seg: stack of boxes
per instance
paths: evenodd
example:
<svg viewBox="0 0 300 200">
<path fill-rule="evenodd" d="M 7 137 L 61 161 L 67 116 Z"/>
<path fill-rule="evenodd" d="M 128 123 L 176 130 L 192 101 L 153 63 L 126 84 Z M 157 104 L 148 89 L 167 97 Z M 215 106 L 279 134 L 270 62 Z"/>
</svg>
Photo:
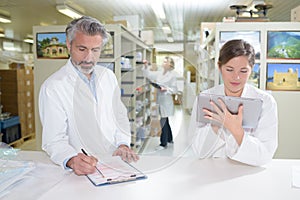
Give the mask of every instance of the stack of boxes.
<svg viewBox="0 0 300 200">
<path fill-rule="evenodd" d="M 161 133 L 160 118 L 159 110 L 159 106 L 160 105 L 156 104 L 151 107 L 151 114 L 150 118 L 151 116 L 150 129 L 150 136 L 154 137 L 156 136 L 160 137 Z"/>
<path fill-rule="evenodd" d="M 34 136 L 35 129 L 34 112 L 34 87 L 33 68 L 26 68 L 22 68 L 10 69 L 0 69 L 1 85 L 1 93 L 2 91 L 1 99 L 1 103 L 3 106 L 3 112 L 9 112 L 13 116 L 19 116 L 21 128 L 21 134 L 22 138 L 32 136 Z"/>
</svg>

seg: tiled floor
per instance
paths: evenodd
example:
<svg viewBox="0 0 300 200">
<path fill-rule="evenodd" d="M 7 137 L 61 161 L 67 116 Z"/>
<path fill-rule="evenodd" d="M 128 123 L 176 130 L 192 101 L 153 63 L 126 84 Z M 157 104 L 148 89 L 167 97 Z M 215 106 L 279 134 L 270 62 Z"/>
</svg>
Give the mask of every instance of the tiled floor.
<svg viewBox="0 0 300 200">
<path fill-rule="evenodd" d="M 158 152 L 155 148 L 160 144 L 160 138 L 158 137 L 150 137 L 147 143 L 143 152 L 142 151 L 142 155 L 151 155 L 172 156 L 176 157 L 181 156 L 191 156 L 192 152 L 190 147 L 188 143 L 187 131 L 189 122 L 190 116 L 180 105 L 177 105 L 175 111 L 175 115 L 169 118 L 174 140 L 174 144 L 170 145 L 168 145 L 167 149 L 159 150 Z"/>
<path fill-rule="evenodd" d="M 187 111 L 184 110 L 181 105 L 177 105 L 175 111 L 175 115 L 169 118 L 172 131 L 173 132 L 174 144 L 168 146 L 168 148 L 166 149 L 161 150 L 157 151 L 155 148 L 160 144 L 159 139 L 159 137 L 150 137 L 148 140 L 142 153 L 139 154 L 144 155 L 151 155 L 168 156 L 172 156 L 176 157 L 181 156 L 191 156 L 192 154 L 191 148 L 189 147 L 187 137 L 187 132 L 190 116 Z M 23 150 L 36 150 L 36 142 L 34 138 L 23 143 L 19 148 Z"/>
</svg>

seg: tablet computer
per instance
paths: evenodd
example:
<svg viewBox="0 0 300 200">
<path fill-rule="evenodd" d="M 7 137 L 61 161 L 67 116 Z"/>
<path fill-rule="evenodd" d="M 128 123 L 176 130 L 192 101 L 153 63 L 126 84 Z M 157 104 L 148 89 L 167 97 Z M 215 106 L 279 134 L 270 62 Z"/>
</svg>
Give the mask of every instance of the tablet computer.
<svg viewBox="0 0 300 200">
<path fill-rule="evenodd" d="M 237 114 L 239 105 L 243 104 L 243 119 L 242 126 L 245 128 L 254 128 L 257 126 L 260 115 L 261 114 L 262 106 L 263 101 L 261 99 L 253 98 L 235 97 L 229 96 L 219 95 L 204 93 L 200 93 L 197 98 L 198 103 L 197 104 L 197 121 L 199 122 L 206 123 L 210 123 L 219 125 L 221 125 L 216 122 L 205 118 L 205 113 L 203 112 L 203 108 L 205 108 L 214 112 L 214 109 L 210 103 L 210 101 L 213 101 L 220 107 L 218 100 L 219 98 L 223 100 L 227 106 L 228 110 L 233 114 Z"/>
</svg>

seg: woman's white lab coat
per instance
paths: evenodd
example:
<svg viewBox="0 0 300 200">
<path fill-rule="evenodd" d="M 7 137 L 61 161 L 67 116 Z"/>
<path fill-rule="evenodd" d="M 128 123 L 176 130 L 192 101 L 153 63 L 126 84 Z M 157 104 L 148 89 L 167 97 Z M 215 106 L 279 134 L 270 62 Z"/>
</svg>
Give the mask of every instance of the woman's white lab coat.
<svg viewBox="0 0 300 200">
<path fill-rule="evenodd" d="M 241 97 L 258 98 L 263 99 L 262 111 L 259 120 L 258 126 L 254 129 L 244 129 L 244 136 L 241 145 L 239 146 L 234 138 L 229 131 L 223 128 L 220 128 L 217 135 L 211 128 L 210 124 L 203 124 L 196 121 L 197 103 L 197 98 L 194 104 L 189 129 L 190 140 L 195 153 L 201 158 L 214 157 L 228 157 L 234 160 L 251 165 L 257 166 L 265 164 L 271 160 L 276 150 L 278 143 L 278 127 L 277 104 L 273 97 L 268 93 L 250 85 L 246 84 Z M 221 95 L 225 95 L 224 90 L 224 85 L 220 85 L 203 92 Z"/>
<path fill-rule="evenodd" d="M 160 116 L 162 117 L 166 117 L 173 116 L 174 114 L 174 106 L 172 94 L 178 93 L 177 92 L 177 78 L 176 73 L 174 70 L 170 70 L 163 74 L 163 71 L 151 71 L 147 69 L 143 69 L 144 76 L 145 76 L 152 81 L 158 83 L 158 84 L 168 88 L 168 90 L 166 91 L 157 90 L 157 99 L 156 101 L 159 106 Z"/>
<path fill-rule="evenodd" d="M 109 70 L 103 67 L 96 66 L 94 71 L 96 76 L 96 84 L 97 101 L 85 82 L 79 76 L 69 59 L 66 65 L 49 77 L 41 86 L 39 98 L 39 109 L 41 122 L 43 127 L 42 134 L 42 149 L 46 151 L 54 162 L 62 166 L 64 161 L 76 155 L 83 148 L 94 155 L 110 154 L 121 144 L 130 145 L 130 128 L 129 121 L 127 117 L 127 111 L 120 98 L 120 90 L 115 75 Z"/>
</svg>

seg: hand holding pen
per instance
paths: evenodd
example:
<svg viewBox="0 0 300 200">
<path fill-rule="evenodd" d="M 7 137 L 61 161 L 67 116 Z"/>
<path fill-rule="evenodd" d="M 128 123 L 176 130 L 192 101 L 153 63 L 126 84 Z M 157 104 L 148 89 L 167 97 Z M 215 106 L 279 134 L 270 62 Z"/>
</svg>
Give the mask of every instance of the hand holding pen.
<svg viewBox="0 0 300 200">
<path fill-rule="evenodd" d="M 82 153 L 78 153 L 77 156 L 72 157 L 67 163 L 67 166 L 73 169 L 74 173 L 77 175 L 85 175 L 93 173 L 96 171 L 96 167 L 95 167 L 98 161 L 96 157 L 90 156 L 82 149 Z"/>
</svg>

